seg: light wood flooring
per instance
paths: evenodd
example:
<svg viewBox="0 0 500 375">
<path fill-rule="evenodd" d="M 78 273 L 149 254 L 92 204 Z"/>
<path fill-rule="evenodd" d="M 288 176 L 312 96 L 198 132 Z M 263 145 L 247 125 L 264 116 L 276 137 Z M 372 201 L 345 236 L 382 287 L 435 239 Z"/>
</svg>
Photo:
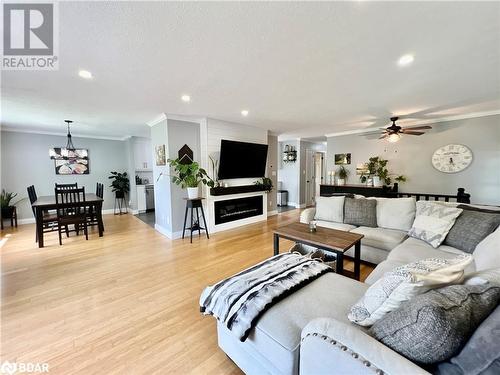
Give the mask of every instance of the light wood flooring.
<svg viewBox="0 0 500 375">
<path fill-rule="evenodd" d="M 132 215 L 117 216 L 104 215 L 105 233 L 101 239 L 94 228 L 86 242 L 83 236 L 63 238 L 63 246 L 58 245 L 57 232 L 46 235 L 46 247 L 40 250 L 34 242 L 34 225 L 23 225 L 15 229 L 6 228 L 1 235 L 2 294 L 1 313 L 1 361 L 34 362 L 48 362 L 51 374 L 240 374 L 239 370 L 217 346 L 215 323 L 213 317 L 204 317 L 199 313 L 198 298 L 204 287 L 272 255 L 272 230 L 277 226 L 298 220 L 299 210 L 294 210 L 272 217 L 266 222 L 212 235 L 210 239 L 196 237 L 191 245 L 188 240 L 169 240 Z M 370 267 L 361 266 L 362 280 L 372 271 Z M 281 249 L 286 249 L 291 245 L 282 240 Z"/>
</svg>

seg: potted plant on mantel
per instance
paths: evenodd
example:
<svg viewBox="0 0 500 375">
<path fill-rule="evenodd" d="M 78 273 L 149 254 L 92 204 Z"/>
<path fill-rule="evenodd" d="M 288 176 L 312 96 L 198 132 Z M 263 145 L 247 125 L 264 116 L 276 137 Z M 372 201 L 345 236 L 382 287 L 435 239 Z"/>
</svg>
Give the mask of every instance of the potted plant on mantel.
<svg viewBox="0 0 500 375">
<path fill-rule="evenodd" d="M 15 203 L 11 203 L 13 199 L 17 196 L 17 193 L 10 192 L 6 192 L 6 190 L 2 189 L 0 196 L 1 218 L 11 218 L 13 214 L 15 206 L 19 201 Z"/>
<path fill-rule="evenodd" d="M 392 180 L 387 166 L 388 161 L 377 156 L 369 158 L 369 162 L 367 164 L 367 168 L 369 173 L 372 177 L 374 187 L 379 187 L 391 185 Z M 402 175 L 395 177 L 396 182 L 406 182 L 406 177 Z M 361 178 L 366 180 L 366 176 L 362 174 Z"/>
<path fill-rule="evenodd" d="M 349 170 L 344 166 L 340 166 L 338 170 L 337 171 L 338 178 L 337 181 L 337 185 L 345 185 L 347 179 L 349 175 Z"/>
<path fill-rule="evenodd" d="M 255 181 L 254 184 L 262 188 L 262 190 L 266 192 L 266 193 L 270 193 L 273 189 L 273 183 L 271 179 L 267 177 L 264 177 L 259 180 Z"/>
<path fill-rule="evenodd" d="M 201 168 L 197 162 L 193 162 L 185 164 L 178 159 L 169 159 L 168 162 L 174 170 L 174 176 L 172 176 L 172 182 L 184 189 L 187 188 L 188 196 L 189 199 L 195 199 L 200 197 L 199 192 L 199 186 L 201 183 L 210 187 L 214 187 L 215 183 L 208 175 L 205 169 Z"/>
<path fill-rule="evenodd" d="M 113 171 L 108 178 L 113 180 L 110 186 L 115 194 L 116 199 L 124 199 L 126 195 L 130 189 L 129 179 L 127 173 L 128 172 L 121 173 Z"/>
</svg>

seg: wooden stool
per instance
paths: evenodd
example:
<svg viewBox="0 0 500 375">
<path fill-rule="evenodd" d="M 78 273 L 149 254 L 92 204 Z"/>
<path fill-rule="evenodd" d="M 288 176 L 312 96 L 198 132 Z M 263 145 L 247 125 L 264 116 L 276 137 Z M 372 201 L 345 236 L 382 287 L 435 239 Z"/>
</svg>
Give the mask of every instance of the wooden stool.
<svg viewBox="0 0 500 375">
<path fill-rule="evenodd" d="M 18 227 L 17 214 L 17 210 L 16 206 L 12 206 L 12 213 L 10 217 L 10 221 L 11 227 Z M 3 220 L 5 219 L 2 217 L 0 217 L 0 229 L 4 230 Z M 9 219 L 9 217 L 4 218 L 7 219 Z"/>
<path fill-rule="evenodd" d="M 184 222 L 182 240 L 185 236 L 185 231 L 186 229 L 190 230 L 190 241 L 192 244 L 192 237 L 193 231 L 198 230 L 199 236 L 201 235 L 201 230 L 205 230 L 207 238 L 209 239 L 209 235 L 204 213 L 202 202 L 203 198 L 198 198 L 194 199 L 184 198 L 186 201 L 186 205 Z M 186 227 L 187 222 L 188 210 L 191 209 L 191 214 L 190 227 Z M 201 227 L 200 224 L 199 209 L 201 209 L 202 218 L 204 223 L 204 227 Z M 193 222 L 193 212 L 196 208 L 196 220 L 197 221 Z"/>
</svg>

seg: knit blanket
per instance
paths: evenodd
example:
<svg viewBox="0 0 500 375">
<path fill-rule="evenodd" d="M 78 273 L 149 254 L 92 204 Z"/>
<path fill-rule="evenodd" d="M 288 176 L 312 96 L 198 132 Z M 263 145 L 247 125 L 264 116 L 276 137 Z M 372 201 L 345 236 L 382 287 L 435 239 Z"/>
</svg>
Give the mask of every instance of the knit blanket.
<svg viewBox="0 0 500 375">
<path fill-rule="evenodd" d="M 200 311 L 206 315 L 213 315 L 218 321 L 222 323 L 241 341 L 245 341 L 260 316 L 273 305 L 292 293 L 328 272 L 333 272 L 332 268 L 317 260 L 311 259 L 295 253 L 283 253 L 272 257 L 235 275 L 223 280 L 212 286 L 205 288 L 200 298 Z"/>
</svg>

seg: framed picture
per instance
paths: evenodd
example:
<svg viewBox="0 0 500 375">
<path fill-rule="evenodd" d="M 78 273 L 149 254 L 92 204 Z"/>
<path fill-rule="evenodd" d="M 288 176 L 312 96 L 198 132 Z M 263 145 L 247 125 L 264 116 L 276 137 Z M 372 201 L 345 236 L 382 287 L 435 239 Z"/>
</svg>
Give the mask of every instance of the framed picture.
<svg viewBox="0 0 500 375">
<path fill-rule="evenodd" d="M 158 145 L 160 146 L 155 146 L 155 150 L 156 166 L 162 166 L 166 165 L 166 158 L 165 149 L 165 145 Z"/>
<path fill-rule="evenodd" d="M 342 154 L 336 154 L 334 155 L 335 161 L 335 165 L 344 165 L 351 164 L 351 153 L 346 153 Z"/>
<path fill-rule="evenodd" d="M 369 175 L 369 171 L 368 167 L 366 163 L 360 163 L 356 165 L 356 174 L 359 175 Z"/>
<path fill-rule="evenodd" d="M 87 158 L 70 158 L 66 159 L 55 159 L 55 169 L 56 175 L 84 175 L 89 174 L 89 162 Z"/>
</svg>

